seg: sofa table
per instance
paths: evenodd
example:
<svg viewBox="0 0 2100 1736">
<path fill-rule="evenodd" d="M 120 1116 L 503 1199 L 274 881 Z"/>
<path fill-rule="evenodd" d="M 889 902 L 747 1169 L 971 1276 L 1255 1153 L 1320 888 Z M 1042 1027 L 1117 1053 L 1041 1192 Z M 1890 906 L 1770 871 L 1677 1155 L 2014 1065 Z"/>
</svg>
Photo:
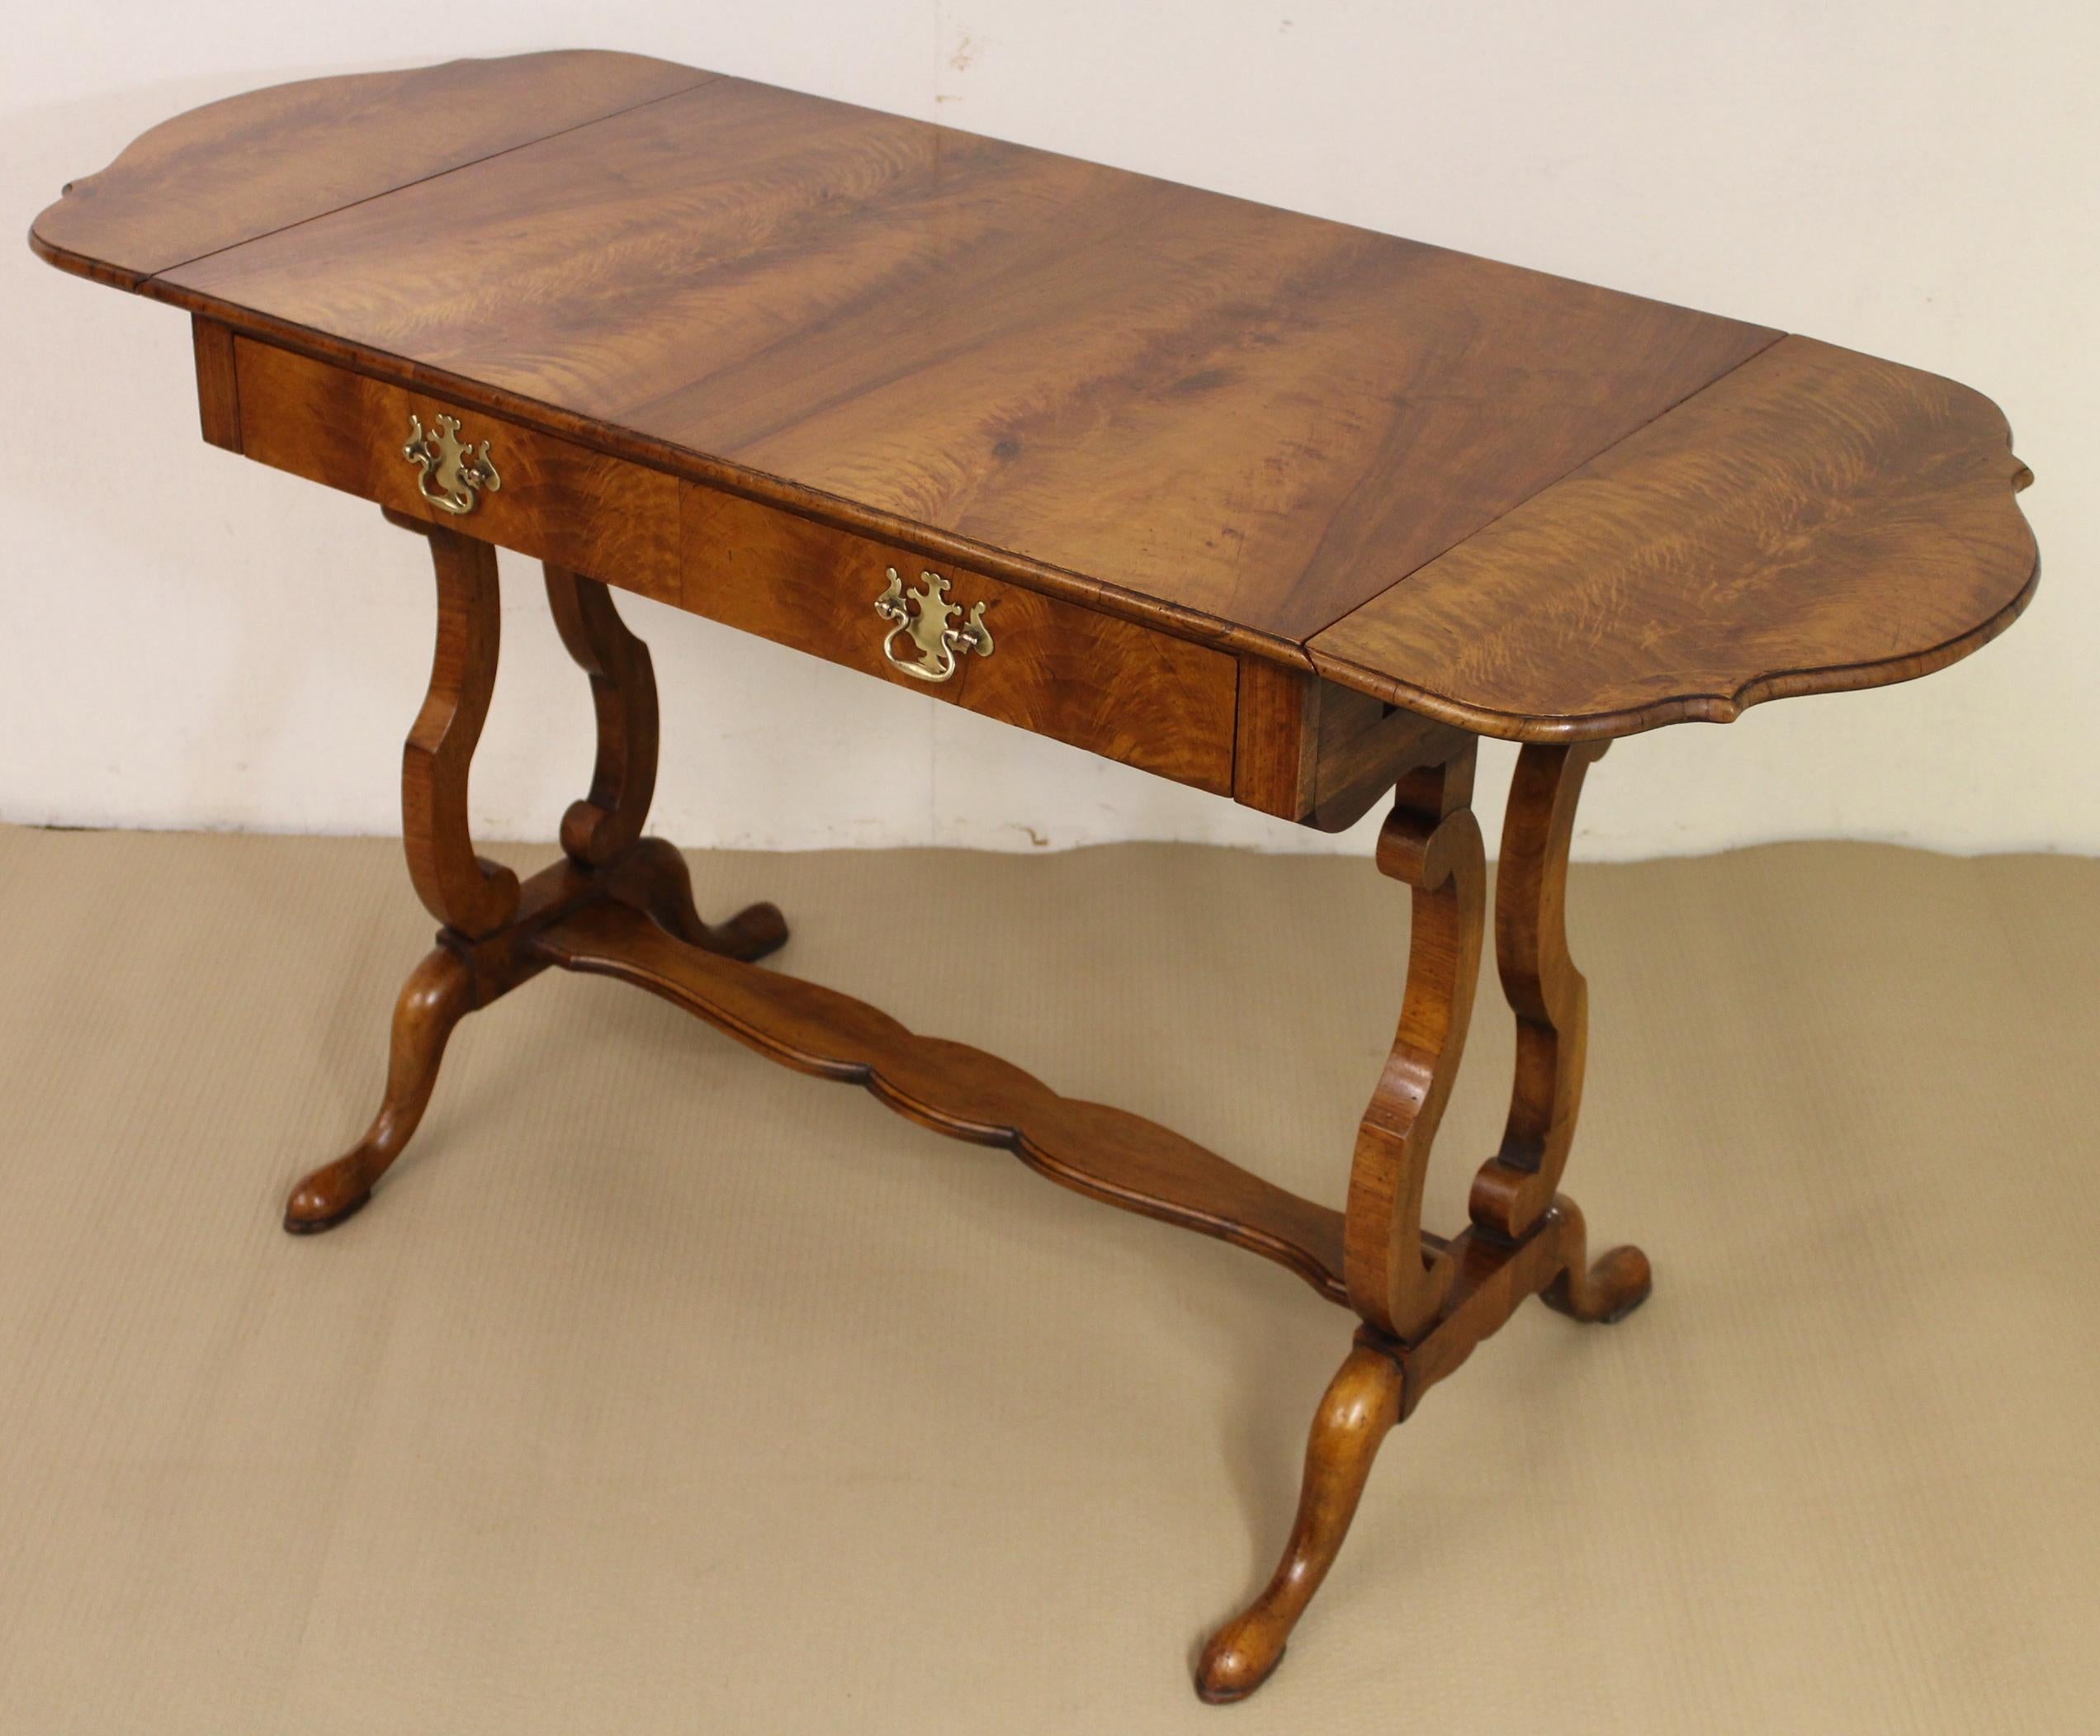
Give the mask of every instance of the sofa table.
<svg viewBox="0 0 2100 1736">
<path fill-rule="evenodd" d="M 1569 842 L 1582 779 L 1612 738 L 1785 697 L 1925 675 L 1982 645 L 2019 614 L 2039 571 L 2003 417 L 1965 386 L 1819 342 L 1044 153 L 640 56 L 576 51 L 307 82 L 235 97 L 155 127 L 36 219 L 31 245 L 54 265 L 189 311 L 204 438 L 251 460 L 365 498 L 428 544 L 438 596 L 434 672 L 403 754 L 404 832 L 410 879 L 442 929 L 398 1000 L 383 1105 L 365 1138 L 292 1190 L 286 1228 L 324 1232 L 358 1211 L 416 1128 L 456 1022 L 551 965 L 638 983 L 791 1067 L 857 1084 L 934 1131 L 1007 1150 L 1067 1187 L 1265 1255 L 1355 1316 L 1355 1338 L 1313 1420 L 1296 1523 L 1270 1584 L 1208 1640 L 1196 1682 L 1207 1701 L 1242 1698 L 1266 1678 L 1342 1542 L 1381 1439 L 1530 1295 L 1580 1321 L 1616 1321 L 1648 1294 L 1649 1262 L 1629 1246 L 1588 1260 L 1582 1218 L 1561 1190 L 1584 1077 L 1586 996 L 1562 920 Z M 1376 863 L 1408 890 L 1412 929 L 1396 1038 L 1362 1117 L 1341 1209 L 1312 1203 L 1135 1115 L 1067 1098 L 1005 1062 L 756 963 L 788 939 L 771 905 L 703 922 L 677 850 L 643 834 L 657 764 L 657 703 L 649 654 L 615 612 L 614 585 L 1303 825 L 1333 830 L 1387 803 Z M 595 774 L 560 821 L 561 859 L 524 881 L 477 856 L 467 826 L 467 775 L 498 663 L 498 546 L 543 561 L 548 605 L 595 698 Z M 1423 1177 L 1471 1015 L 1487 919 L 1486 857 L 1469 798 L 1480 736 L 1521 743 L 1496 872 L 1494 955 L 1519 1038 L 1506 1132 L 1473 1182 L 1468 1224 L 1448 1239 L 1422 1225 Z"/>
</svg>

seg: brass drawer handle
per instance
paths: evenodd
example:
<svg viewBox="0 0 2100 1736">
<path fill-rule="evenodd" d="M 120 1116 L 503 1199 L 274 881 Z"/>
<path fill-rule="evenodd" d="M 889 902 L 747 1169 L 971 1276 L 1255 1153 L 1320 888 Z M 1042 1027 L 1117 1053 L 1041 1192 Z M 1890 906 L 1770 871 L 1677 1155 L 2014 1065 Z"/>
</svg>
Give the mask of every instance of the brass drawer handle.
<svg viewBox="0 0 2100 1736">
<path fill-rule="evenodd" d="M 896 568 L 887 569 L 887 586 L 873 604 L 877 617 L 893 623 L 882 644 L 884 658 L 895 668 L 914 679 L 936 684 L 948 680 L 956 674 L 961 655 L 972 653 L 989 657 L 994 651 L 994 641 L 982 619 L 987 603 L 971 605 L 966 625 L 958 628 L 948 625 L 962 606 L 948 602 L 948 580 L 930 571 L 921 571 L 921 589 L 906 594 Z M 900 657 L 892 647 L 901 634 L 907 636 L 918 655 L 915 659 Z"/>
<path fill-rule="evenodd" d="M 471 442 L 461 442 L 457 437 L 461 425 L 456 419 L 439 413 L 433 419 L 435 437 L 426 435 L 419 417 L 411 414 L 411 438 L 403 449 L 404 456 L 419 467 L 419 489 L 423 498 L 446 512 L 462 516 L 471 512 L 478 502 L 480 489 L 494 493 L 501 489 L 501 480 L 490 456 L 490 441 L 480 441 L 478 455 L 471 451 Z"/>
</svg>

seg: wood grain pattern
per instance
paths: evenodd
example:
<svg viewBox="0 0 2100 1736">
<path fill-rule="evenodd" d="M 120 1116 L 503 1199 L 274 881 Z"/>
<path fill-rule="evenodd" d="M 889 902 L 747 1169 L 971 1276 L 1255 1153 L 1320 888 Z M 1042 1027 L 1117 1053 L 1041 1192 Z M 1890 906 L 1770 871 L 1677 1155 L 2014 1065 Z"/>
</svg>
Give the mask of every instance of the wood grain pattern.
<svg viewBox="0 0 2100 1736">
<path fill-rule="evenodd" d="M 1583 1218 L 1572 1201 L 1557 1198 L 1530 1237 L 1513 1246 L 1470 1229 L 1451 1243 L 1447 1256 L 1453 1278 L 1442 1317 L 1417 1344 L 1399 1344 L 1364 1326 L 1322 1399 L 1310 1431 L 1296 1518 L 1277 1569 L 1246 1608 L 1219 1627 L 1203 1648 L 1194 1676 L 1199 1697 L 1214 1705 L 1244 1700 L 1269 1678 L 1282 1659 L 1288 1639 L 1325 1578 L 1345 1540 L 1379 1446 L 1395 1426 L 1412 1414 L 1428 1391 L 1451 1374 L 1531 1296 L 1539 1294 L 1558 1310 L 1582 1322 L 1607 1323 L 1622 1319 L 1647 1298 L 1652 1284 L 1648 1261 L 1637 1248 L 1616 1247 L 1590 1264 Z"/>
<path fill-rule="evenodd" d="M 1587 985 L 1569 954 L 1565 917 L 1567 872 L 1576 811 L 1588 768 L 1604 754 L 1606 743 L 1527 746 L 1521 752 L 1508 803 L 1497 872 L 1495 929 L 1499 978 L 1516 1020 L 1516 1057 L 1511 1106 L 1498 1152 L 1478 1171 L 1470 1192 L 1469 1213 L 1473 1223 L 1506 1240 L 1525 1236 L 1551 1206 L 1566 1164 L 1580 1108 L 1587 1056 Z"/>
<path fill-rule="evenodd" d="M 1311 812 L 1315 801 L 1320 683 L 1308 672 L 1251 655 L 1240 657 L 1234 783 L 1235 801 L 1277 817 L 1296 821 Z"/>
<path fill-rule="evenodd" d="M 440 944 L 413 971 L 400 993 L 390 1024 L 388 1070 L 381 1106 L 364 1137 L 343 1156 L 300 1178 L 286 1200 L 282 1223 L 288 1232 L 302 1235 L 322 1232 L 343 1223 L 368 1203 L 372 1190 L 411 1140 L 428 1107 L 451 1034 L 461 1019 L 477 1005 L 475 974 L 455 948 Z"/>
<path fill-rule="evenodd" d="M 1280 1562 L 1268 1584 L 1249 1609 L 1216 1631 L 1204 1648 L 1195 1674 L 1199 1696 L 1208 1704 L 1230 1704 L 1246 1698 L 1274 1672 L 1290 1633 L 1327 1575 L 1348 1532 L 1381 1443 L 1401 1419 L 1404 1366 L 1379 1345 L 1366 1341 L 1355 1345 L 1322 1398 L 1308 1439 L 1298 1512 Z"/>
<path fill-rule="evenodd" d="M 1414 889 L 1409 968 L 1399 1031 L 1359 1132 L 1343 1232 L 1347 1298 L 1365 1322 L 1313 1421 L 1296 1521 L 1275 1573 L 1251 1603 L 1211 1636 L 1197 1665 L 1196 1691 L 1208 1702 L 1242 1700 L 1266 1681 L 1345 1540 L 1380 1441 L 1533 1294 L 1577 1321 L 1615 1322 L 1647 1298 L 1653 1277 L 1645 1254 L 1625 1246 L 1588 1263 L 1584 1220 L 1572 1201 L 1551 1191 L 1564 1168 L 1580 1105 L 1587 1031 L 1587 988 L 1568 958 L 1563 921 L 1568 848 L 1584 776 L 1601 745 L 1525 747 L 1511 791 L 1497 900 L 1497 955 L 1505 988 L 1519 1021 L 1518 1059 L 1510 1119 L 1500 1151 L 1476 1175 L 1468 1229 L 1448 1244 L 1421 1232 L 1422 1187 L 1438 1122 L 1462 1053 L 1477 975 L 1485 882 L 1479 834 L 1469 807 L 1474 751 L 1402 778 L 1378 846 L 1380 868 Z"/>
<path fill-rule="evenodd" d="M 428 394 L 413 392 L 268 345 L 237 338 L 234 347 L 245 455 L 272 466 L 360 495 L 409 518 L 465 533 L 662 600 L 679 598 L 678 481 L 669 475 L 502 421 Z M 481 494 L 471 514 L 455 518 L 423 497 L 415 467 L 402 456 L 414 414 L 429 429 L 441 412 L 461 419 L 463 438 L 489 439 L 502 486 Z"/>
<path fill-rule="evenodd" d="M 1757 699 L 1921 674 L 1984 641 L 2018 613 L 2036 572 L 2003 418 L 1965 387 L 1800 338 L 886 116 L 629 57 L 565 54 L 288 87 L 172 121 L 39 219 L 31 244 L 56 264 L 189 308 L 206 438 L 376 502 L 431 544 L 439 610 L 431 687 L 403 754 L 404 843 L 416 890 L 446 928 L 396 1004 L 383 1105 L 363 1141 L 294 1190 L 286 1227 L 324 1230 L 357 1210 L 416 1129 L 457 1021 L 551 965 L 636 983 L 800 1071 L 856 1084 L 928 1128 L 994 1147 L 1079 1192 L 1261 1252 L 1364 1322 L 1313 1424 L 1291 1539 L 1268 1586 L 1204 1648 L 1197 1686 L 1206 1700 L 1242 1698 L 1266 1678 L 1342 1544 L 1381 1440 L 1532 1294 L 1580 1321 L 1616 1320 L 1649 1294 L 1649 1263 L 1631 1247 L 1589 1263 L 1582 1214 L 1558 1192 L 1582 1098 L 1587 996 L 1565 942 L 1565 875 L 1577 796 L 1604 737 L 1688 717 L 1724 720 Z M 710 927 L 675 849 L 644 837 L 659 733 L 652 666 L 604 588 L 613 581 L 894 682 L 872 605 L 887 572 L 925 565 L 989 610 L 997 648 L 927 693 L 1310 825 L 1342 825 L 1391 788 L 1379 866 L 1411 889 L 1414 919 L 1399 1028 L 1358 1131 L 1345 1212 L 1309 1203 L 1144 1119 L 1069 1098 L 976 1048 L 925 1037 L 837 992 L 753 967 L 788 937 L 769 904 Z M 467 776 L 496 671 L 498 543 L 541 556 L 560 636 L 591 679 L 598 742 L 590 791 L 563 821 L 564 859 L 525 882 L 474 854 Z M 1482 939 L 1486 871 L 1470 795 L 1477 731 L 1524 740 L 1505 831 L 1496 921 L 1499 972 L 1519 1023 L 1516 1075 L 1502 1144 L 1474 1179 L 1469 1227 L 1448 1244 L 1421 1227 L 1426 1168 L 1470 1022 Z M 425 500 L 400 450 L 412 413 L 493 442 L 502 479 L 456 522 Z"/>
<path fill-rule="evenodd" d="M 892 565 L 917 583 L 919 556 L 762 504 L 692 483 L 267 344 L 232 339 L 248 456 L 383 504 L 389 510 L 541 557 L 565 571 L 603 572 L 608 581 L 970 710 L 1218 794 L 1232 788 L 1237 669 L 1227 653 L 951 567 L 957 597 L 989 603 L 995 655 L 966 658 L 953 681 L 930 686 L 894 669 L 881 654 L 884 630 L 872 606 Z M 454 518 L 423 499 L 401 449 L 413 412 L 428 427 L 440 411 L 460 417 L 466 435 L 490 441 L 502 486 L 481 494 L 471 513 Z"/>
<path fill-rule="evenodd" d="M 305 1235 L 331 1230 L 359 1212 L 415 1133 L 433 1091 L 450 1034 L 466 1014 L 485 1008 L 548 967 L 550 961 L 526 944 L 539 929 L 586 905 L 615 901 L 677 934 L 688 945 L 751 961 L 765 956 L 784 944 L 788 933 L 778 911 L 771 904 L 754 904 L 720 925 L 704 923 L 693 905 L 688 872 L 675 848 L 661 840 L 644 839 L 605 867 L 595 868 L 564 856 L 523 882 L 513 915 L 504 925 L 475 938 L 448 928 L 407 981 L 398 1001 L 392 1024 L 389 1070 L 381 1107 L 367 1133 L 345 1155 L 302 1177 L 288 1196 L 283 1222 L 287 1232 Z"/>
<path fill-rule="evenodd" d="M 201 433 L 207 443 L 238 453 L 242 450 L 239 402 L 234 333 L 224 324 L 200 317 L 192 318 L 193 353 L 196 375 Z"/>
<path fill-rule="evenodd" d="M 935 570 L 952 582 L 951 599 L 963 607 L 981 602 L 996 647 L 991 656 L 965 655 L 951 680 L 929 684 L 893 668 L 882 652 L 886 627 L 873 610 L 892 568 L 915 588 L 925 565 L 910 550 L 871 541 L 737 495 L 688 483 L 682 494 L 683 608 L 927 696 L 1218 794 L 1232 791 L 1237 670 L 1226 653 L 945 564 Z"/>
<path fill-rule="evenodd" d="M 320 78 L 250 92 L 176 116 L 140 136 L 103 172 L 71 183 L 32 228 L 32 246 L 54 262 L 128 288 L 156 272 L 554 133 L 691 87 L 708 75 L 668 62 L 618 53 L 559 51 L 494 59 L 463 59 L 428 69 Z"/>
<path fill-rule="evenodd" d="M 1402 776 L 1422 766 L 1443 764 L 1462 752 L 1466 732 L 1295 669 L 1244 654 L 1241 658 L 1234 785 L 1235 800 L 1269 814 L 1331 832 L 1346 830 L 1388 795 Z"/>
<path fill-rule="evenodd" d="M 1476 758 L 1472 743 L 1443 765 L 1423 768 L 1402 781 L 1377 845 L 1379 868 L 1412 888 L 1409 955 L 1402 1012 L 1388 1056 L 1359 1126 L 1350 1178 L 1346 1218 L 1345 1271 L 1350 1304 L 1365 1321 L 1389 1339 L 1411 1341 L 1437 1319 L 1456 1272 L 1447 1250 L 1426 1256 L 1421 1237 L 1423 1192 L 1435 1135 L 1464 1053 L 1476 989 L 1486 901 L 1486 869 L 1480 830 L 1469 807 Z"/>
<path fill-rule="evenodd" d="M 1156 599 L 1288 649 L 1771 341 L 1773 332 L 1390 237 L 737 79 L 721 78 L 163 272 L 150 292 L 342 339 L 371 357 L 565 410 L 716 466 L 740 490 L 808 504 L 850 503 L 877 536 L 916 527 L 969 544 L 949 556 L 991 574 Z"/>
<path fill-rule="evenodd" d="M 2018 615 L 2039 574 L 2034 537 L 2012 497 L 2027 480 L 2002 414 L 1985 398 L 1952 381 L 1809 340 L 1790 337 L 1311 640 L 1314 663 L 1331 677 L 1482 733 L 1537 741 L 1606 738 L 1685 719 L 1726 722 L 1751 704 L 1789 694 L 1866 687 L 1930 673 L 1987 641 Z"/>
<path fill-rule="evenodd" d="M 964 708 L 1218 795 L 1231 794 L 1237 669 L 1228 655 L 1014 586 L 996 610 L 1000 635 L 995 655 L 969 659 L 958 703 Z"/>
<path fill-rule="evenodd" d="M 527 944 L 537 955 L 562 967 L 630 981 L 683 1006 L 771 1058 L 816 1076 L 861 1085 L 892 1108 L 938 1133 L 1011 1151 L 1037 1172 L 1090 1196 L 1243 1246 L 1286 1266 L 1333 1300 L 1341 1296 L 1341 1215 L 1279 1189 L 1174 1133 L 1123 1110 L 1064 1098 L 1011 1064 L 960 1043 L 918 1036 L 881 1011 L 830 989 L 693 949 L 624 905 L 604 904 L 587 907 L 537 931 Z"/>
<path fill-rule="evenodd" d="M 492 698 L 499 646 L 500 601 L 495 555 L 488 545 L 433 527 L 427 532 L 438 584 L 438 627 L 432 675 L 425 699 L 404 745 L 402 760 L 404 844 L 412 882 L 424 906 L 438 921 L 471 938 L 490 934 L 511 920 L 518 907 L 519 882 L 512 870 L 475 854 L 468 824 L 468 787 L 471 760 Z"/>
<path fill-rule="evenodd" d="M 590 681 L 596 726 L 596 752 L 590 790 L 566 810 L 559 830 L 562 846 L 570 859 L 590 867 L 606 867 L 628 851 L 640 839 L 653 798 L 659 754 L 660 717 L 653 665 L 646 645 L 625 627 L 604 584 L 551 563 L 543 574 L 549 606 L 565 648 Z"/>
<path fill-rule="evenodd" d="M 302 1177 L 286 1201 L 284 1228 L 299 1235 L 328 1231 L 358 1212 L 415 1133 L 433 1090 L 449 1036 L 460 1020 L 537 975 L 550 962 L 527 943 L 542 927 L 592 903 L 617 901 L 693 949 L 755 961 L 786 944 L 788 926 L 773 905 L 754 903 L 719 926 L 700 918 L 683 857 L 667 842 L 641 837 L 655 783 L 659 741 L 655 677 L 646 646 L 623 626 L 603 585 L 556 566 L 546 570 L 547 599 L 565 646 L 590 679 L 599 739 L 589 796 L 571 806 L 562 825 L 565 856 L 526 881 L 475 854 L 467 819 L 470 765 L 493 690 L 500 646 L 500 608 L 494 551 L 487 544 L 390 510 L 388 520 L 428 541 L 438 581 L 438 624 L 430 688 L 403 750 L 404 849 L 418 894 L 442 925 L 437 947 L 412 973 L 396 1004 L 382 1104 L 365 1137 L 342 1157 Z"/>
<path fill-rule="evenodd" d="M 827 526 L 1200 641 L 1275 660 L 1463 728 L 1526 740 L 1601 738 L 1686 718 L 1725 719 L 1757 698 L 1904 679 L 1975 649 L 2016 614 L 2035 575 L 2031 537 L 2006 497 L 2015 471 L 1995 409 L 1945 381 L 1774 333 L 1335 224 L 731 78 L 585 55 L 449 68 L 256 94 L 173 122 L 39 220 L 34 244 L 50 258 L 456 406 L 797 513 Z M 436 107 L 453 117 L 399 163 L 373 145 Z M 131 265 L 177 230 L 201 253 L 141 279 Z M 648 589 L 612 563 L 542 548 L 545 557 Z"/>
</svg>

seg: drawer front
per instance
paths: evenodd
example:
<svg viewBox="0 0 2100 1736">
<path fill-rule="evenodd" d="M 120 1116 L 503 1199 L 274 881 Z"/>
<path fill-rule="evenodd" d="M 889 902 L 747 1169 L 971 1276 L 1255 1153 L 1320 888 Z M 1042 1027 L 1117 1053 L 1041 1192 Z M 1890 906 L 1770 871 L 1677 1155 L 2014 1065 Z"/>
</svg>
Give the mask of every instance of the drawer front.
<svg viewBox="0 0 2100 1736">
<path fill-rule="evenodd" d="M 667 475 L 469 409 L 244 338 L 233 343 L 240 449 L 250 458 L 490 542 L 667 601 L 679 600 L 678 480 Z M 448 480 L 442 462 L 422 469 L 403 452 L 418 423 L 438 457 L 442 416 L 452 419 L 472 460 L 485 439 L 498 485 L 438 491 L 469 502 L 466 513 L 448 512 L 423 491 Z"/>
<path fill-rule="evenodd" d="M 988 717 L 1218 794 L 1232 792 L 1237 669 L 1232 655 L 1095 611 L 1003 583 L 702 485 L 687 483 L 682 494 L 683 608 Z M 962 654 L 947 680 L 923 682 L 898 669 L 883 653 L 890 624 L 875 612 L 892 568 L 915 594 L 929 568 L 948 579 L 958 627 L 979 603 L 993 644 L 991 655 Z M 891 650 L 906 661 L 917 660 L 910 640 L 901 633 Z"/>
</svg>

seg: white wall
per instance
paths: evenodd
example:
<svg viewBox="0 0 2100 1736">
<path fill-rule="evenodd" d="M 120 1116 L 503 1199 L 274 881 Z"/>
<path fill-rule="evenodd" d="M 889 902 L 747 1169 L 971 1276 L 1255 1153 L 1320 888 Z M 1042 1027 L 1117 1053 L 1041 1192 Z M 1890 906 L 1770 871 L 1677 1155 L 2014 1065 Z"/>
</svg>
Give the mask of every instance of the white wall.
<svg viewBox="0 0 2100 1736">
<path fill-rule="evenodd" d="M 1811 333 L 1954 376 L 1999 400 L 2040 482 L 2023 499 L 2045 549 L 2045 584 L 2025 620 L 1971 661 L 1911 687 L 1774 704 L 1725 729 L 1683 726 L 1625 743 L 1592 781 L 1578 849 L 1594 857 L 1698 851 L 1771 837 L 1845 835 L 1978 850 L 2040 846 L 2100 852 L 2100 731 L 2093 726 L 2099 549 L 2100 12 L 2089 1 L 1749 0 L 1715 7 L 1673 0 L 640 0 L 608 13 L 556 0 L 449 8 L 390 0 L 287 11 L 262 0 L 119 0 L 95 7 L 20 7 L 0 39 L 0 206 L 14 234 L 59 190 L 167 114 L 245 88 L 322 73 L 565 45 L 627 48 L 835 96 Z M 393 830 L 398 743 L 422 693 L 433 602 L 419 549 L 364 505 L 208 450 L 197 440 L 186 321 L 177 313 L 59 276 L 14 245 L 0 255 L 0 496 L 9 566 L 0 588 L 0 818 L 17 822 Z M 655 824 L 688 845 L 937 843 L 1005 848 L 1161 835 L 1305 849 L 1329 841 L 638 601 L 665 693 L 667 754 Z M 587 775 L 588 707 L 522 561 L 512 564 L 506 665 L 474 789 L 486 835 L 545 838 Z M 1511 750 L 1491 750 L 1483 799 L 1497 802 Z"/>
</svg>

